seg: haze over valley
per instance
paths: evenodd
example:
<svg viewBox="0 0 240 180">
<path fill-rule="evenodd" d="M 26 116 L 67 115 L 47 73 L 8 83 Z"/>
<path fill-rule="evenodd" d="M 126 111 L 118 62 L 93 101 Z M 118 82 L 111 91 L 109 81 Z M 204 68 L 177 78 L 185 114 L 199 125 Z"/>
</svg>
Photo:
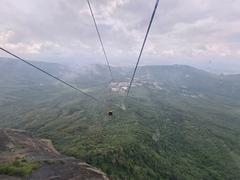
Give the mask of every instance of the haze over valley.
<svg viewBox="0 0 240 180">
<path fill-rule="evenodd" d="M 0 64 L 1 79 L 0 106 L 1 117 L 0 122 L 2 128 L 24 129 L 41 138 L 51 139 L 57 150 L 66 155 L 73 156 L 102 170 L 112 179 L 123 179 L 128 178 L 139 179 L 143 178 L 158 179 L 188 179 L 197 178 L 235 179 L 239 178 L 240 160 L 240 134 L 239 103 L 240 75 L 223 75 L 215 74 L 184 65 L 158 66 L 140 66 L 130 97 L 124 100 L 126 87 L 133 68 L 121 67 L 113 67 L 115 81 L 109 84 L 110 79 L 107 70 L 107 66 L 99 65 L 72 68 L 58 64 L 33 62 L 37 65 L 49 71 L 53 74 L 75 85 L 113 107 L 114 116 L 110 117 L 106 114 L 107 109 L 106 104 L 99 104 L 33 69 L 13 59 L 1 59 Z M 109 87 L 112 91 L 109 95 Z"/>
</svg>

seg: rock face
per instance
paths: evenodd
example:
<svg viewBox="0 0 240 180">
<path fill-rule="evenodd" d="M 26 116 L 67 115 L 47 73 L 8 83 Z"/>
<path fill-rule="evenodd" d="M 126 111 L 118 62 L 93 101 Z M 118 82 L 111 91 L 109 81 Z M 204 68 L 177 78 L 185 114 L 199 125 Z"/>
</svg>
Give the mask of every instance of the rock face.
<svg viewBox="0 0 240 180">
<path fill-rule="evenodd" d="M 27 159 L 32 160 L 51 159 L 55 159 L 62 158 L 62 155 L 54 149 L 53 145 L 52 145 L 51 141 L 43 139 L 37 139 L 35 138 L 30 134 L 25 131 L 20 130 L 6 129 L 0 129 L 0 150 L 4 153 L 0 155 L 0 163 L 3 162 L 8 162 L 15 159 L 17 157 L 24 157 Z"/>
<path fill-rule="evenodd" d="M 76 161 L 68 160 L 64 161 L 55 162 L 54 165 L 50 164 L 51 165 L 45 165 L 40 168 L 36 171 L 33 171 L 29 177 L 31 178 L 29 179 L 40 179 L 38 180 L 45 179 L 64 180 L 68 179 L 75 180 L 108 180 L 108 178 L 100 171 L 87 164 L 83 164 Z"/>
<path fill-rule="evenodd" d="M 30 161 L 39 161 L 41 165 L 38 169 L 33 170 L 27 177 L 14 177 L 0 174 L 0 179 L 10 180 L 26 179 L 41 180 L 45 179 L 64 180 L 68 179 L 77 180 L 108 180 L 107 176 L 102 172 L 86 163 L 81 162 L 76 159 L 72 157 L 68 157 L 60 154 L 53 146 L 50 140 L 33 138 L 33 136 L 25 131 L 20 130 L 6 129 L 0 129 L 0 164 L 2 164 L 14 161 L 17 158 L 24 158 Z"/>
</svg>

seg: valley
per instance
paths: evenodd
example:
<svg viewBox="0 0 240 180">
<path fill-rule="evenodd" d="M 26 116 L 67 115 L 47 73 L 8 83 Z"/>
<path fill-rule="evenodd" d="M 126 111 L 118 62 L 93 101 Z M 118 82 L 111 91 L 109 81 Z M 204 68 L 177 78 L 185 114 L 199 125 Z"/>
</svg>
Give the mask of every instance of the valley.
<svg viewBox="0 0 240 180">
<path fill-rule="evenodd" d="M 30 132 L 35 136 L 40 138 L 51 139 L 57 150 L 63 154 L 90 164 L 102 170 L 111 179 L 222 179 L 237 179 L 240 175 L 239 163 L 235 160 L 240 158 L 240 93 L 240 75 L 220 75 L 207 72 L 188 66 L 181 65 L 163 66 L 144 66 L 139 68 L 129 98 L 124 99 L 124 95 L 132 68 L 114 67 L 115 82 L 108 84 L 110 80 L 106 70 L 107 66 L 97 65 L 86 67 L 69 68 L 61 65 L 37 63 L 54 74 L 70 82 L 106 103 L 98 104 L 39 73 L 30 68 L 13 61 L 5 60 L 4 64 L 0 60 L 0 116 L 0 127 L 5 128 L 10 128 L 26 130 Z M 120 106 L 124 105 L 125 109 L 112 106 L 114 116 L 108 117 L 106 104 Z"/>
</svg>

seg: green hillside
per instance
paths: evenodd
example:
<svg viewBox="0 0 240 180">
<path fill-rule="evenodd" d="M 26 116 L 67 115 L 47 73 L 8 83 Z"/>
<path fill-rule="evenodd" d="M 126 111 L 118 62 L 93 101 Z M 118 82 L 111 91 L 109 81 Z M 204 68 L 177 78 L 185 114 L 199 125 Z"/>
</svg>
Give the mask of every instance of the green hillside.
<svg viewBox="0 0 240 180">
<path fill-rule="evenodd" d="M 110 104 L 125 104 L 126 110 L 114 107 L 114 115 L 110 117 L 106 115 L 107 107 L 103 104 L 97 104 L 91 100 L 36 73 L 31 76 L 22 76 L 22 72 L 28 71 L 28 67 L 22 67 L 4 78 L 0 78 L 0 85 L 2 90 L 0 94 L 0 126 L 24 129 L 28 130 L 40 137 L 51 139 L 59 151 L 68 155 L 72 155 L 102 169 L 111 179 L 238 179 L 240 175 L 240 102 L 238 76 L 223 76 L 212 74 L 187 66 L 176 66 L 148 66 L 140 68 L 130 97 L 124 101 L 122 96 L 117 93 L 109 94 L 109 90 L 106 84 L 100 84 L 108 81 L 106 71 L 104 66 L 94 66 L 94 71 L 86 71 L 69 80 L 93 95 Z M 129 69 L 125 69 L 116 75 L 118 82 L 127 82 Z M 63 69 L 53 65 L 54 69 L 48 69 L 66 79 Z M 37 83 L 38 79 L 43 80 L 42 84 Z M 14 63 L 11 67 L 15 67 Z"/>
</svg>

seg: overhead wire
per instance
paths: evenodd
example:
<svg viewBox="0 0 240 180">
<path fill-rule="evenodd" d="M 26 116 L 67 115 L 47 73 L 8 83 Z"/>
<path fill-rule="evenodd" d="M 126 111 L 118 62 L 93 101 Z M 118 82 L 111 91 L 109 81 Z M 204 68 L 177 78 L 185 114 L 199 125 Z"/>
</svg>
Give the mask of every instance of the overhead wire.
<svg viewBox="0 0 240 180">
<path fill-rule="evenodd" d="M 67 86 L 90 98 L 95 101 L 102 104 L 102 103 L 100 100 L 93 96 L 85 92 L 71 84 L 61 79 L 42 69 L 38 67 L 26 60 L 20 57 L 1 47 L 0 46 L 0 50 L 1 50 L 14 57 L 29 65 L 47 75 L 58 81 Z M 150 32 L 151 26 L 156 12 L 159 2 L 159 0 L 157 0 L 153 11 L 149 25 L 145 36 L 144 39 L 136 65 L 130 82 L 129 85 L 127 92 L 127 97 L 128 97 L 132 84 L 134 80 L 139 63 L 145 46 L 149 32 Z M 91 5 L 89 0 L 86 0 L 88 4 L 89 8 L 95 27 L 97 33 L 102 49 L 111 77 L 111 83 L 113 80 L 113 75 L 112 71 L 108 58 L 102 39 L 100 33 Z M 119 105 L 116 105 L 116 107 L 121 108 Z"/>
<path fill-rule="evenodd" d="M 134 80 L 136 73 L 140 60 L 142 56 L 143 51 L 147 40 L 148 35 L 150 31 L 153 20 L 159 3 L 159 0 L 156 0 L 156 3 L 151 17 L 150 22 L 147 29 L 146 35 L 145 35 L 143 43 L 141 48 L 140 53 L 138 57 L 137 63 L 136 63 L 132 77 L 129 85 L 127 91 L 127 95 L 126 95 L 128 98 L 130 90 L 132 86 L 132 84 Z"/>
<path fill-rule="evenodd" d="M 100 32 L 95 18 L 93 10 L 91 4 L 89 0 L 87 0 L 87 1 L 89 8 L 94 24 L 99 40 L 101 45 L 104 56 L 109 70 L 112 81 L 113 81 L 113 75 L 111 67 L 109 61 L 105 48 L 104 43 L 103 45 L 103 40 L 102 40 Z"/>
<path fill-rule="evenodd" d="M 36 69 L 49 76 L 65 85 L 71 88 L 88 97 L 97 102 L 102 104 L 102 102 L 100 100 L 93 96 L 85 92 L 71 84 L 59 78 L 44 70 L 38 67 L 26 60 L 16 55 L 5 49 L 1 47 L 0 46 L 0 50 L 1 50 L 14 57 L 28 65 Z"/>
</svg>

